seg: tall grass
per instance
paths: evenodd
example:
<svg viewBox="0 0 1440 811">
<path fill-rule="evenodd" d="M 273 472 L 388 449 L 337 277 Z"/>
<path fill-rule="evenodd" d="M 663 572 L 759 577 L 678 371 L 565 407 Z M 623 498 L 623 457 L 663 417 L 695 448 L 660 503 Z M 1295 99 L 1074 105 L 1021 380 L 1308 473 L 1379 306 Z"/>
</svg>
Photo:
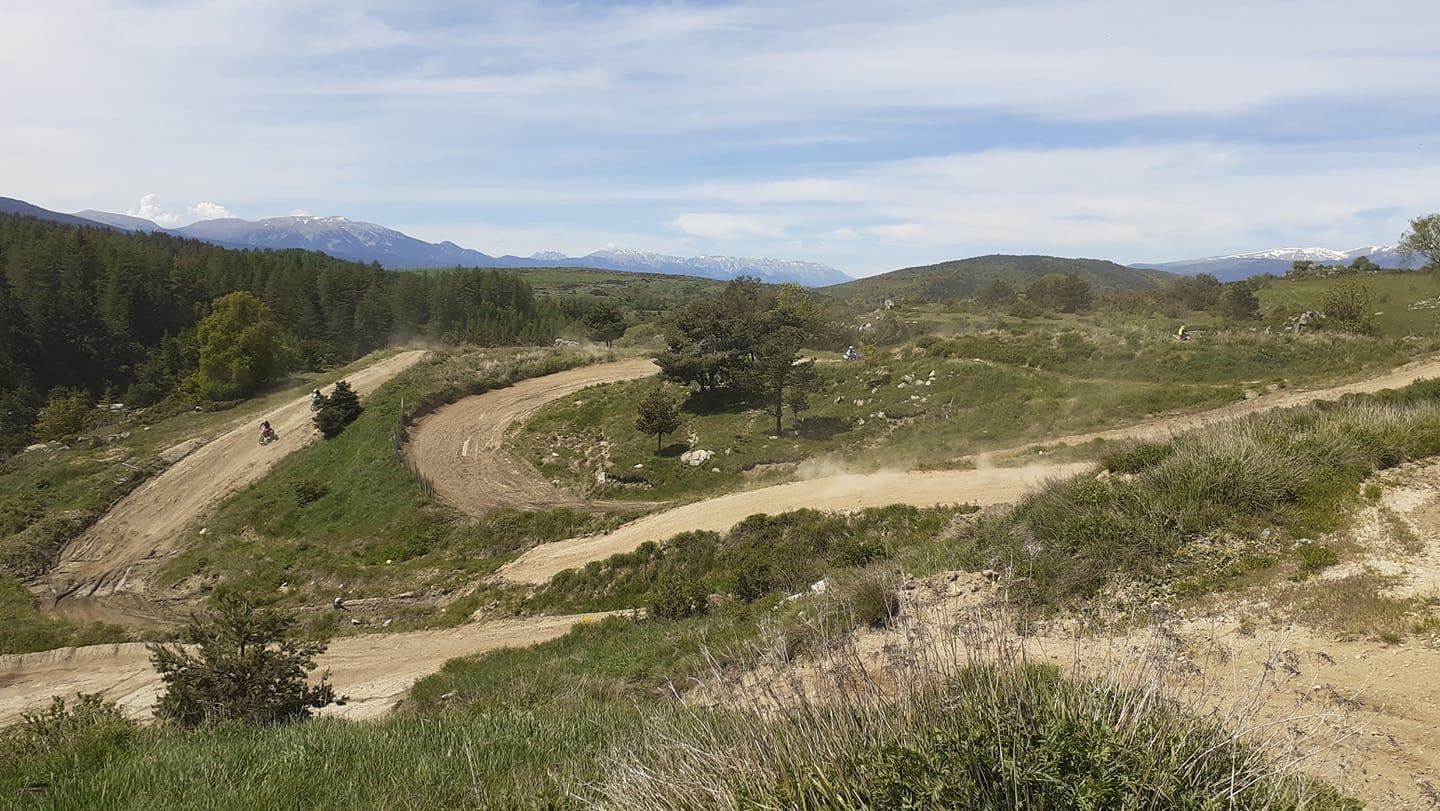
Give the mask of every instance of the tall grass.
<svg viewBox="0 0 1440 811">
<path fill-rule="evenodd" d="M 1063 677 L 1057 667 L 1032 659 L 1027 643 L 1012 632 L 1004 612 L 934 616 L 919 625 L 929 632 L 902 636 L 885 644 L 883 669 L 851 637 L 812 662 L 782 662 L 747 680 L 717 669 L 704 704 L 654 720 L 648 734 L 616 747 L 604 780 L 579 795 L 589 804 L 609 809 L 650 809 L 1071 808 L 1141 808 L 1352 809 L 1360 805 L 1297 773 L 1297 767 L 1326 740 L 1276 734 L 1284 725 L 1264 722 L 1257 713 L 1259 693 L 1278 689 L 1273 679 L 1226 703 L 1184 699 L 1163 643 L 1149 646 L 1146 655 L 1121 659 L 1094 657 L 1084 675 Z"/>
<path fill-rule="evenodd" d="M 1213 590 L 1243 571 L 1299 559 L 1295 539 L 1335 528 L 1364 478 L 1375 471 L 1440 453 L 1440 408 L 1428 383 L 1413 391 L 1267 412 L 1181 435 L 1166 443 L 1143 443 L 1105 457 L 1105 472 L 1052 482 L 1019 502 L 1013 511 L 983 518 L 927 565 L 954 568 L 992 568 L 1010 573 L 1016 593 L 1034 603 L 1057 607 L 1107 590 L 1131 593 L 1147 600 L 1160 596 Z"/>
</svg>

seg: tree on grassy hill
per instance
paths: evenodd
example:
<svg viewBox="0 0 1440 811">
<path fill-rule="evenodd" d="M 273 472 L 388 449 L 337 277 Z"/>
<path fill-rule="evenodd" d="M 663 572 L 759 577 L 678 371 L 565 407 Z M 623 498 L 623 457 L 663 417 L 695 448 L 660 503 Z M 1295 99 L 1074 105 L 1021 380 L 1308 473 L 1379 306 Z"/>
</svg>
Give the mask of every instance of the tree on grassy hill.
<svg viewBox="0 0 1440 811">
<path fill-rule="evenodd" d="M 611 346 L 614 340 L 624 335 L 629 325 L 622 311 L 616 305 L 606 302 L 601 302 L 590 307 L 581 319 L 590 340 L 605 343 L 607 347 Z"/>
<path fill-rule="evenodd" d="M 1007 280 L 997 278 L 992 280 L 980 288 L 976 294 L 976 300 L 981 304 L 989 308 L 999 308 L 1013 303 L 1016 297 L 1016 290 Z"/>
<path fill-rule="evenodd" d="M 1092 302 L 1092 294 L 1090 282 L 1075 273 L 1064 274 L 1050 273 L 1031 283 L 1027 289 L 1027 297 L 1038 306 L 1050 310 L 1067 313 L 1081 312 L 1090 309 Z"/>
<path fill-rule="evenodd" d="M 1255 293 L 1255 285 L 1248 281 L 1227 285 L 1218 303 L 1218 311 L 1222 317 L 1237 321 L 1254 319 L 1259 310 L 1259 303 Z"/>
<path fill-rule="evenodd" d="M 1370 286 L 1357 281 L 1342 281 L 1329 289 L 1323 294 L 1321 306 L 1326 318 L 1335 326 L 1346 331 L 1367 334 L 1374 331 L 1374 309 L 1376 297 L 1374 290 Z"/>
<path fill-rule="evenodd" d="M 812 361 L 800 358 L 799 353 L 807 340 L 813 338 L 821 327 L 822 321 L 818 308 L 808 295 L 796 285 L 785 285 L 777 294 L 772 304 L 759 320 L 758 337 L 754 345 L 753 362 L 747 370 L 751 388 L 762 393 L 773 408 L 776 435 L 782 431 L 783 409 L 788 399 L 793 401 L 796 393 L 811 390 L 818 384 L 818 378 Z"/>
<path fill-rule="evenodd" d="M 216 597 L 213 609 L 206 616 L 193 616 L 181 633 L 180 644 L 150 644 L 151 661 L 166 686 L 153 711 L 158 719 L 189 727 L 221 721 L 234 721 L 257 725 L 271 725 L 305 720 L 313 710 L 335 702 L 336 696 L 325 675 L 312 685 L 307 675 L 317 668 L 314 659 L 328 647 L 324 642 L 301 642 L 297 637 L 298 620 L 293 614 L 258 606 L 246 598 L 224 591 Z"/>
<path fill-rule="evenodd" d="M 315 425 L 327 440 L 337 436 L 362 413 L 363 409 L 356 394 L 346 380 L 336 382 L 333 392 L 323 400 L 313 419 Z"/>
<path fill-rule="evenodd" d="M 284 373 L 289 367 L 291 352 L 267 305 L 252 293 L 242 291 L 225 295 L 215 300 L 212 312 L 200 322 L 197 331 L 199 350 L 199 368 L 191 378 L 197 394 L 206 399 L 217 400 L 235 399 L 251 394 L 260 386 Z"/>
<path fill-rule="evenodd" d="M 666 328 L 666 349 L 655 358 L 664 379 L 685 384 L 696 384 L 704 392 L 736 385 L 745 366 L 753 360 L 753 347 L 758 335 L 758 321 L 766 305 L 765 291 L 757 279 L 741 277 L 728 283 L 723 294 L 717 300 L 693 302 L 683 308 L 671 318 Z"/>
<path fill-rule="evenodd" d="M 1219 304 L 1224 292 L 1223 286 L 1216 277 L 1210 274 L 1199 274 L 1193 277 L 1186 277 L 1176 280 L 1167 291 L 1168 295 L 1182 307 L 1188 310 L 1204 311 L 1213 309 Z"/>
<path fill-rule="evenodd" d="M 657 387 L 637 405 L 636 426 L 637 430 L 647 436 L 655 436 L 657 453 L 660 451 L 663 437 L 679 429 L 681 424 L 678 405 L 662 388 Z"/>
<path fill-rule="evenodd" d="M 1400 248 L 1405 252 L 1425 257 L 1430 267 L 1440 269 L 1440 213 L 1411 219 L 1409 230 L 1401 237 Z"/>
</svg>

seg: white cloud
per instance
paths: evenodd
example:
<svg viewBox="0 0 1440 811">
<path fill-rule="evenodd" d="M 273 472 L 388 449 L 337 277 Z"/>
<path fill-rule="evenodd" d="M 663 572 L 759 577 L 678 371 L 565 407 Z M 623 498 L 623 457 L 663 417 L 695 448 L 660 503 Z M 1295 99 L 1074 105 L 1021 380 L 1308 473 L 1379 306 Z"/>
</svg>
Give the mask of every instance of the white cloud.
<svg viewBox="0 0 1440 811">
<path fill-rule="evenodd" d="M 211 202 L 200 202 L 192 206 L 188 207 L 187 210 L 192 220 L 208 220 L 234 217 L 223 205 Z"/>
<path fill-rule="evenodd" d="M 144 218 L 164 227 L 173 227 L 179 225 L 182 220 L 178 216 L 164 211 L 160 205 L 156 194 L 148 193 L 143 195 L 137 207 L 127 210 L 127 215 Z"/>
<path fill-rule="evenodd" d="M 730 213 L 686 213 L 678 216 L 671 223 L 672 227 L 692 236 L 720 240 L 731 240 L 753 238 L 778 238 L 784 236 L 784 229 L 772 221 L 758 216 Z"/>
<path fill-rule="evenodd" d="M 234 216 L 222 205 L 217 203 L 203 201 L 186 207 L 186 217 L 165 211 L 156 193 L 148 193 L 143 195 L 138 205 L 126 212 L 131 216 L 142 217 L 164 227 L 170 228 L 196 221 L 225 218 Z"/>
</svg>

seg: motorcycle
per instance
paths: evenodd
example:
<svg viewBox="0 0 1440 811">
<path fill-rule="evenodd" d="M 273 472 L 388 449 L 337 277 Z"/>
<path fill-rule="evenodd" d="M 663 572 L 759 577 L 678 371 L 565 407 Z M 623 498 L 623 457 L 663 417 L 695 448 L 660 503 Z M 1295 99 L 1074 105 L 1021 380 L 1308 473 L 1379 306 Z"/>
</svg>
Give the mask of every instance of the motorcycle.
<svg viewBox="0 0 1440 811">
<path fill-rule="evenodd" d="M 268 430 L 262 430 L 259 437 L 259 444 L 263 446 L 278 440 L 279 438 L 278 434 L 272 428 Z"/>
</svg>

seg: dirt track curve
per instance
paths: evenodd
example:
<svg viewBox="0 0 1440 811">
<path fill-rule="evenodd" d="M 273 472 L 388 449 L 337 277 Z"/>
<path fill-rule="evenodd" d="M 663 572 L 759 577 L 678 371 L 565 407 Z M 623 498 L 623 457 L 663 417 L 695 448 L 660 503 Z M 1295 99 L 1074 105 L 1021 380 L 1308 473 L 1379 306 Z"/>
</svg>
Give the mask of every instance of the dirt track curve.
<svg viewBox="0 0 1440 811">
<path fill-rule="evenodd" d="M 79 538 L 66 545 L 46 582 L 61 608 L 68 597 L 80 600 L 143 591 L 144 579 L 139 570 L 170 552 L 184 529 L 227 496 L 262 477 L 283 458 L 319 437 L 312 425 L 307 397 L 301 397 L 267 414 L 257 416 L 206 443 L 125 497 Z M 346 378 L 359 395 L 365 396 L 424 356 L 425 351 L 409 351 L 384 359 Z M 262 446 L 257 443 L 257 425 L 267 418 L 280 436 L 278 441 Z"/>
<path fill-rule="evenodd" d="M 326 709 L 325 713 L 357 719 L 377 717 L 395 705 L 415 681 L 435 671 L 447 660 L 502 648 L 527 646 L 561 636 L 577 623 L 604 617 L 604 613 L 566 616 L 548 616 L 470 624 L 454 628 L 348 637 L 335 640 L 318 661 L 321 670 L 330 669 L 332 685 L 348 700 L 344 706 Z M 0 655 L 0 727 L 16 721 L 22 713 L 42 707 L 52 695 L 72 696 L 77 692 L 102 692 L 134 717 L 147 717 L 161 686 L 143 642 L 58 649 L 39 653 Z"/>
<path fill-rule="evenodd" d="M 609 533 L 544 544 L 530 550 L 496 572 L 500 579 L 523 583 L 542 583 L 561 571 L 631 550 L 648 541 L 658 542 L 688 530 L 724 531 L 755 512 L 775 513 L 806 507 L 825 510 L 849 510 L 897 504 L 928 506 L 950 503 L 993 504 L 1014 500 L 1028 488 L 1049 479 L 1073 475 L 1089 466 L 1085 464 L 1034 465 L 1021 468 L 992 468 L 987 463 L 991 454 L 981 455 L 979 469 L 969 470 L 855 474 L 806 480 L 721 496 L 637 519 Z M 1047 440 L 1044 444 L 1078 444 L 1094 440 L 1157 438 L 1269 409 L 1404 386 L 1418 379 L 1440 377 L 1440 358 L 1411 363 L 1372 378 L 1319 389 L 1276 392 L 1204 412 L 1164 417 L 1128 426 Z"/>
<path fill-rule="evenodd" d="M 451 506 L 473 515 L 498 508 L 549 508 L 594 504 L 555 487 L 528 462 L 504 451 L 506 429 L 545 405 L 592 385 L 636 379 L 656 374 L 657 368 L 650 359 L 639 358 L 585 366 L 518 382 L 514 385 L 469 397 L 443 407 L 420 420 L 411 433 L 406 453 L 434 486 L 436 495 Z"/>
<path fill-rule="evenodd" d="M 954 471 L 898 472 L 841 475 L 788 483 L 724 495 L 642 517 L 608 533 L 540 545 L 498 570 L 500 578 L 514 582 L 543 583 L 558 572 L 633 549 L 647 541 L 661 541 L 683 532 L 695 530 L 725 531 L 756 512 L 773 514 L 805 508 L 827 511 L 856 510 L 898 504 L 930 506 L 962 502 L 983 505 L 1012 501 L 1022 493 L 1049 478 L 1074 474 L 1090 467 L 1088 463 L 1062 465 Z"/>
</svg>

